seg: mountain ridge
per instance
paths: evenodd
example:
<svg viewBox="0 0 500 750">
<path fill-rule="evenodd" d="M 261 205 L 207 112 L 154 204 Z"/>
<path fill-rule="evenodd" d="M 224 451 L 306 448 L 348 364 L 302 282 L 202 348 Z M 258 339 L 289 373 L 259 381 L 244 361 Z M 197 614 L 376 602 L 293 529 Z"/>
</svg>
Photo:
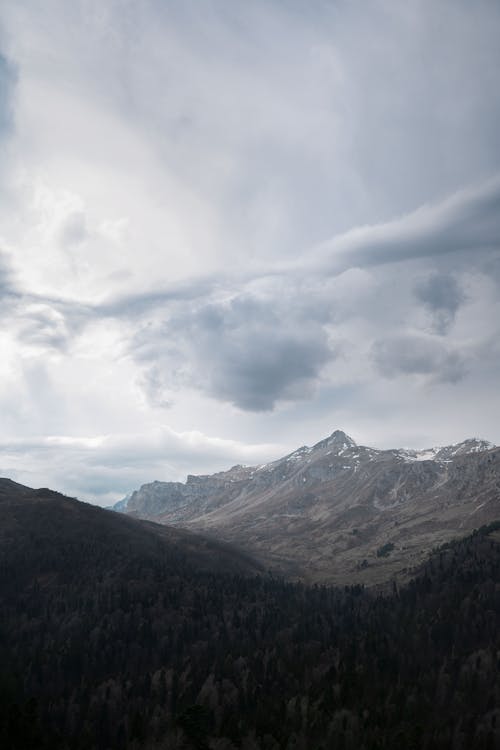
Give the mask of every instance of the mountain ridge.
<svg viewBox="0 0 500 750">
<path fill-rule="evenodd" d="M 412 449 L 377 449 L 359 445 L 342 430 L 335 430 L 331 435 L 312 446 L 303 446 L 270 463 L 251 467 L 237 465 L 228 470 L 210 475 L 188 475 L 186 483 L 152 482 L 131 493 L 126 512 L 139 517 L 201 531 L 237 544 L 260 556 L 266 564 L 286 572 L 298 566 L 302 579 L 337 583 L 352 582 L 377 582 L 399 574 L 418 563 L 434 547 L 499 517 L 500 449 L 481 438 L 470 438 L 455 444 L 417 451 Z M 387 553 L 379 553 L 384 544 Z"/>
<path fill-rule="evenodd" d="M 111 566 L 127 568 L 138 557 L 169 560 L 173 568 L 183 565 L 210 572 L 232 572 L 242 575 L 256 575 L 263 572 L 262 566 L 249 555 L 224 542 L 210 539 L 186 529 L 172 528 L 145 520 L 135 519 L 66 496 L 48 488 L 33 489 L 6 478 L 0 478 L 0 570 L 7 559 L 13 580 L 32 582 L 52 575 L 51 565 L 64 554 L 70 559 L 78 549 L 83 574 L 89 575 L 95 566 L 106 560 Z M 26 559 L 31 559 L 30 566 L 26 566 Z M 76 570 L 73 563 L 71 574 Z"/>
</svg>

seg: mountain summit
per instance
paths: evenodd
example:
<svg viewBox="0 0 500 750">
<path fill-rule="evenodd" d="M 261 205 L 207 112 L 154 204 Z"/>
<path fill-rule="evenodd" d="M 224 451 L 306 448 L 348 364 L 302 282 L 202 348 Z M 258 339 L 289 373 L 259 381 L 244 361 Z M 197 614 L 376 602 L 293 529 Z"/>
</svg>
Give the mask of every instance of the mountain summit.
<svg viewBox="0 0 500 750">
<path fill-rule="evenodd" d="M 356 447 L 355 441 L 342 430 L 335 430 L 329 437 L 322 440 L 314 445 L 312 449 L 318 449 L 328 447 L 333 447 L 338 450 L 344 450 Z"/>
<path fill-rule="evenodd" d="M 420 562 L 432 548 L 500 517 L 500 449 L 476 437 L 453 445 L 422 450 L 402 449 L 381 450 L 359 445 L 342 430 L 336 431 L 311 447 L 304 446 L 276 461 L 257 467 L 238 466 L 212 475 L 188 476 L 186 483 L 157 481 L 143 486 L 130 496 L 126 512 L 135 516 L 201 531 L 245 547 L 273 569 L 310 580 L 337 582 L 381 582 Z"/>
</svg>

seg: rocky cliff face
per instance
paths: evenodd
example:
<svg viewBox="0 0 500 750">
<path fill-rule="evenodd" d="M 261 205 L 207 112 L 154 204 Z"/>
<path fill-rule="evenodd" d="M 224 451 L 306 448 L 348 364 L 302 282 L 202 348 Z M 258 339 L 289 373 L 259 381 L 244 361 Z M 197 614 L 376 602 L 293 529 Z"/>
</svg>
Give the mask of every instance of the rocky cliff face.
<svg viewBox="0 0 500 750">
<path fill-rule="evenodd" d="M 500 449 L 480 440 L 472 439 L 456 445 L 419 451 L 409 450 L 378 450 L 358 445 L 342 431 L 335 431 L 331 436 L 311 447 L 304 446 L 279 460 L 259 467 L 237 467 L 209 476 L 189 476 L 186 483 L 155 482 L 143 486 L 131 495 L 126 511 L 139 517 L 200 530 L 239 544 L 256 553 L 271 568 L 309 580 L 336 582 L 381 582 L 419 563 L 433 547 L 500 517 Z"/>
</svg>

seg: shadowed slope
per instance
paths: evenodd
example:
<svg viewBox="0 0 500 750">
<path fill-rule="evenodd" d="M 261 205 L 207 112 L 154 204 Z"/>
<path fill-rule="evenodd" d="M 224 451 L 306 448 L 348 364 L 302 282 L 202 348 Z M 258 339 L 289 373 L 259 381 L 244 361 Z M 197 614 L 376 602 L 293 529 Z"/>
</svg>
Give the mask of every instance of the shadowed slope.
<svg viewBox="0 0 500 750">
<path fill-rule="evenodd" d="M 24 585 L 36 580 L 47 583 L 52 577 L 56 580 L 67 577 L 90 576 L 107 569 L 118 575 L 127 570 L 137 560 L 161 561 L 172 570 L 182 570 L 188 567 L 194 570 L 254 575 L 262 570 L 261 566 L 250 557 L 227 544 L 208 539 L 190 532 L 134 519 L 78 501 L 48 489 L 31 489 L 7 479 L 0 479 L 0 564 L 3 575 L 13 585 Z"/>
</svg>

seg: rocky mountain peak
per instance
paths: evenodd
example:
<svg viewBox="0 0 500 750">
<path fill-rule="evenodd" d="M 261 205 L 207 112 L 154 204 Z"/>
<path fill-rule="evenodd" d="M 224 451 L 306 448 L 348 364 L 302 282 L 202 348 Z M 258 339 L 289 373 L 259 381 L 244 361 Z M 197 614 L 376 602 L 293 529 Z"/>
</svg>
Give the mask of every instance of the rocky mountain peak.
<svg viewBox="0 0 500 750">
<path fill-rule="evenodd" d="M 328 437 L 320 441 L 314 445 L 314 449 L 328 448 L 332 448 L 338 451 L 346 450 L 350 448 L 355 448 L 356 444 L 354 440 L 343 431 L 337 429 Z"/>
</svg>

